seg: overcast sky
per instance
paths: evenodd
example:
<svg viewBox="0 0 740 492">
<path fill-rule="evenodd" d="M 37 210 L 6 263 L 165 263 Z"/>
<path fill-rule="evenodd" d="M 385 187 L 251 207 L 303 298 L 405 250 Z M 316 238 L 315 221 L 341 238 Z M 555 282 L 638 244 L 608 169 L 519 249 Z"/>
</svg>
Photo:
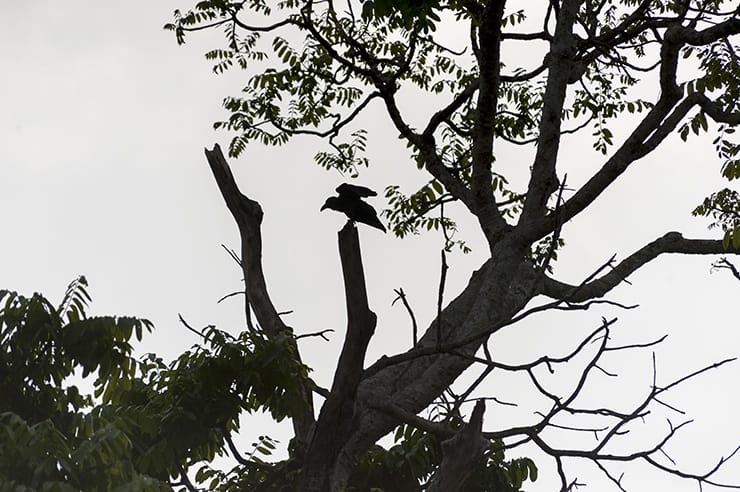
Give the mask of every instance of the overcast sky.
<svg viewBox="0 0 740 492">
<path fill-rule="evenodd" d="M 225 116 L 219 103 L 243 84 L 243 73 L 215 76 L 201 54 L 219 44 L 221 38 L 207 33 L 190 37 L 186 46 L 177 47 L 173 35 L 160 29 L 175 8 L 188 9 L 186 0 L 107 2 L 37 0 L 20 2 L 3 1 L 0 19 L 0 206 L 1 216 L 0 287 L 28 294 L 38 290 L 57 303 L 69 282 L 82 273 L 89 279 L 93 314 L 134 315 L 151 319 L 158 329 L 138 349 L 171 358 L 198 341 L 176 321 L 179 312 L 194 326 L 214 324 L 235 334 L 243 329 L 242 308 L 236 297 L 217 305 L 218 298 L 240 288 L 240 271 L 219 245 L 238 249 L 238 232 L 217 190 L 202 148 L 228 144 L 229 134 L 212 130 L 212 123 Z M 299 334 L 334 327 L 332 342 L 307 339 L 300 344 L 319 384 L 329 386 L 344 329 L 344 301 L 335 236 L 344 219 L 318 209 L 342 178 L 313 164 L 312 153 L 322 149 L 320 141 L 300 139 L 282 148 L 252 147 L 232 165 L 243 192 L 263 205 L 264 271 L 277 309 L 294 311 L 287 319 Z M 633 311 L 596 310 L 576 315 L 543 315 L 503 331 L 492 344 L 502 360 L 523 362 L 538 357 L 549 347 L 564 347 L 598 325 L 602 315 L 620 316 L 614 333 L 618 342 L 644 342 L 668 333 L 668 340 L 656 350 L 661 384 L 712 362 L 740 354 L 736 305 L 740 286 L 725 273 L 710 274 L 711 257 L 669 257 L 656 260 L 614 291 L 609 298 L 641 307 Z M 639 162 L 583 216 L 563 228 L 567 245 L 556 266 L 559 279 L 578 283 L 615 253 L 620 259 L 669 230 L 678 230 L 688 237 L 721 237 L 689 213 L 703 198 L 724 185 L 709 139 L 694 139 L 686 146 L 674 137 L 657 153 Z M 435 312 L 441 238 L 430 234 L 403 240 L 363 227 L 360 232 L 372 307 L 380 317 L 367 361 L 408 349 L 411 337 L 409 319 L 399 304 L 391 308 L 395 288 L 404 287 L 423 328 Z M 665 399 L 687 412 L 687 416 L 672 414 L 674 424 L 691 417 L 697 419 L 669 448 L 685 471 L 701 473 L 740 442 L 736 421 L 738 363 L 687 384 Z M 423 179 L 376 107 L 361 124 L 370 130 L 370 166 L 356 182 L 381 190 L 388 184 L 402 183 L 408 191 Z M 650 382 L 650 352 L 614 358 L 609 369 L 625 376 L 595 388 L 594 401 L 644 397 Z M 456 296 L 485 257 L 479 234 L 463 217 L 461 234 L 473 248 L 471 255 L 452 254 L 446 299 Z M 582 136 L 567 138 L 561 161 L 569 165 L 568 185 L 581 184 L 601 163 Z M 629 465 L 626 483 L 633 490 L 696 490 L 696 485 Z M 493 430 L 520 419 L 526 405 L 514 410 L 489 404 L 485 428 Z M 499 154 L 501 168 L 521 179 L 529 164 L 522 153 Z M 519 380 L 496 379 L 496 395 L 507 401 L 526 397 Z M 537 461 L 543 476 L 530 490 L 553 490 L 554 470 L 549 461 Z M 610 490 L 592 469 L 579 467 L 578 480 L 593 483 L 591 490 Z M 740 482 L 740 460 L 727 466 L 722 478 Z M 656 419 L 654 429 L 632 442 L 660 435 L 666 426 Z M 266 431 L 245 426 L 246 440 Z M 277 426 L 273 437 L 286 438 L 284 426 Z"/>
</svg>

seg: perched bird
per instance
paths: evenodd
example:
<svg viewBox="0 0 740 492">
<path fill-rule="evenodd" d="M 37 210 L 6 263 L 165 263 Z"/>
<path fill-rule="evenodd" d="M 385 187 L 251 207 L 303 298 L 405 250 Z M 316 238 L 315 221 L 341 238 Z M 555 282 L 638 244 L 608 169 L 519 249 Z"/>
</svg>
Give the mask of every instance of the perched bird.
<svg viewBox="0 0 740 492">
<path fill-rule="evenodd" d="M 363 200 L 362 197 L 375 196 L 378 194 L 369 188 L 343 183 L 336 189 L 338 196 L 329 197 L 321 208 L 321 212 L 327 208 L 344 213 L 351 221 L 365 223 L 366 224 L 386 232 L 386 229 L 380 221 L 374 208 Z"/>
<path fill-rule="evenodd" d="M 366 197 L 377 196 L 376 192 L 368 188 L 361 186 L 344 183 L 336 187 L 336 192 L 340 195 L 353 196 L 357 198 Z"/>
</svg>

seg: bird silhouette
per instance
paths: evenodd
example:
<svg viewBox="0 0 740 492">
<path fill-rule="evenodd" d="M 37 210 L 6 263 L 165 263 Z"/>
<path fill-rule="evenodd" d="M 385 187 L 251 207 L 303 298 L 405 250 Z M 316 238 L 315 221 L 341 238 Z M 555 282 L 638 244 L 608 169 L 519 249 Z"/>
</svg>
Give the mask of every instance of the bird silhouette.
<svg viewBox="0 0 740 492">
<path fill-rule="evenodd" d="M 342 195 L 353 196 L 357 198 L 366 197 L 377 196 L 376 192 L 366 187 L 351 184 L 347 183 L 344 183 L 339 185 L 336 189 L 336 191 L 341 197 Z"/>
<path fill-rule="evenodd" d="M 330 209 L 344 213 L 352 222 L 360 222 L 381 230 L 385 233 L 386 229 L 380 221 L 374 208 L 363 200 L 362 197 L 377 196 L 376 192 L 368 188 L 360 186 L 344 183 L 336 188 L 338 196 L 329 197 L 321 208 L 321 210 Z"/>
</svg>

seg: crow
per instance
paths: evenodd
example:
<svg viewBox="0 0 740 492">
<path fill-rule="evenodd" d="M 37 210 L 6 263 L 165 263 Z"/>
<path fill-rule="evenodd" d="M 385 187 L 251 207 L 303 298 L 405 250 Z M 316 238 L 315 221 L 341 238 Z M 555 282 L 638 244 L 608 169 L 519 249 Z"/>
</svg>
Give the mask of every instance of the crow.
<svg viewBox="0 0 740 492">
<path fill-rule="evenodd" d="M 374 208 L 363 200 L 362 197 L 375 196 L 378 194 L 369 188 L 345 183 L 336 188 L 338 196 L 329 197 L 321 208 L 321 210 L 330 209 L 344 213 L 352 222 L 360 222 L 371 226 L 381 230 L 385 233 L 386 229 L 380 221 Z"/>
<path fill-rule="evenodd" d="M 342 195 L 353 196 L 357 198 L 366 197 L 377 196 L 376 192 L 368 188 L 361 186 L 344 183 L 336 187 L 336 191 L 341 197 Z"/>
</svg>

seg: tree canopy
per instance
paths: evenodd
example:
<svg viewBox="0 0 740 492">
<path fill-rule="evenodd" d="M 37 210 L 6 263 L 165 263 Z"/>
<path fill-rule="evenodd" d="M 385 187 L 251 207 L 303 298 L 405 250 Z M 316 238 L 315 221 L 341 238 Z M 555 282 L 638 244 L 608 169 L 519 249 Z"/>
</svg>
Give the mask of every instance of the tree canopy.
<svg viewBox="0 0 740 492">
<path fill-rule="evenodd" d="M 169 365 L 154 355 L 133 359 L 128 339 L 152 327 L 143 320 L 85 317 L 84 278 L 73 283 L 59 308 L 38 295 L 28 299 L 8 291 L 0 291 L 0 357 L 4 357 L 0 385 L 14 396 L 0 410 L 4 447 L 0 449 L 0 477 L 13 490 L 101 490 L 184 489 L 337 491 L 344 490 L 519 490 L 539 474 L 534 460 L 511 455 L 531 443 L 554 462 L 563 492 L 581 485 L 563 464 L 571 458 L 592 462 L 618 490 L 625 490 L 620 464 L 635 461 L 706 486 L 740 487 L 715 478 L 725 459 L 709 471 L 680 469 L 667 455 L 667 447 L 690 421 L 669 424 L 651 445 L 631 444 L 625 434 L 662 403 L 662 396 L 684 382 L 732 361 L 691 368 L 674 381 L 657 381 L 654 370 L 648 394 L 627 409 L 580 402 L 606 357 L 654 347 L 661 339 L 620 346 L 610 338 L 616 318 L 605 318 L 567 354 L 548 354 L 517 366 L 501 361 L 490 337 L 534 314 L 555 310 L 578 311 L 605 305 L 628 308 L 604 297 L 640 268 L 664 254 L 724 256 L 715 265 L 739 274 L 730 256 L 740 253 L 740 196 L 731 188 L 740 174 L 733 128 L 740 122 L 737 49 L 740 15 L 733 2 L 714 0 L 556 0 L 521 3 L 487 0 L 324 1 L 201 1 L 165 26 L 181 44 L 196 31 L 218 29 L 226 35 L 224 45 L 205 53 L 217 74 L 233 68 L 246 71 L 243 92 L 223 100 L 228 115 L 214 126 L 232 133 L 228 157 L 242 157 L 249 145 L 278 146 L 297 136 L 315 136 L 327 144 L 314 158 L 319 166 L 355 177 L 369 164 L 362 116 L 378 105 L 409 152 L 404 158 L 426 176 L 420 188 L 406 192 L 388 175 L 384 220 L 399 238 L 427 229 L 441 232 L 444 242 L 435 319 L 418 335 L 413 311 L 399 290 L 414 325 L 414 345 L 374 361 L 365 361 L 368 345 L 380 320 L 370 308 L 356 228 L 350 223 L 338 233 L 349 322 L 331 387 L 325 389 L 311 379 L 299 351 L 299 338 L 325 335 L 286 325 L 271 299 L 262 265 L 262 207 L 249 196 L 249 183 L 241 191 L 219 146 L 205 152 L 208 163 L 240 234 L 241 248 L 234 256 L 243 271 L 246 327 L 238 336 L 213 327 L 195 331 L 202 341 Z M 565 244 L 564 225 L 579 219 L 605 191 L 675 134 L 685 141 L 704 132 L 715 136 L 717 170 L 729 184 L 708 196 L 694 211 L 724 233 L 720 239 L 688 239 L 678 231 L 666 231 L 619 262 L 611 258 L 576 285 L 559 279 L 554 265 Z M 522 374 L 544 401 L 532 421 L 506 428 L 486 425 L 484 401 L 502 403 L 484 389 L 486 378 L 503 372 Z M 451 301 L 445 298 L 446 254 L 469 247 L 455 229 L 462 217 L 475 220 L 485 241 L 489 257 Z M 294 432 L 285 461 L 268 461 L 277 444 L 266 435 L 248 451 L 233 442 L 243 412 L 266 411 L 276 420 L 291 419 Z M 588 179 L 574 185 L 567 176 L 574 163 L 562 158 L 565 139 L 574 138 L 594 170 Z M 586 361 L 567 389 L 550 390 L 542 374 L 581 359 Z M 515 187 L 504 166 L 508 148 L 524 149 L 528 180 L 522 189 Z M 62 384 L 76 367 L 97 375 L 94 398 Z M 554 429 L 595 438 L 583 447 L 547 434 Z M 235 459 L 229 472 L 211 468 L 210 461 L 223 452 Z M 475 371 L 475 380 L 460 391 L 450 389 L 465 371 Z M 378 441 L 391 433 L 395 444 L 383 448 Z M 613 452 L 615 442 L 630 449 Z"/>
</svg>

